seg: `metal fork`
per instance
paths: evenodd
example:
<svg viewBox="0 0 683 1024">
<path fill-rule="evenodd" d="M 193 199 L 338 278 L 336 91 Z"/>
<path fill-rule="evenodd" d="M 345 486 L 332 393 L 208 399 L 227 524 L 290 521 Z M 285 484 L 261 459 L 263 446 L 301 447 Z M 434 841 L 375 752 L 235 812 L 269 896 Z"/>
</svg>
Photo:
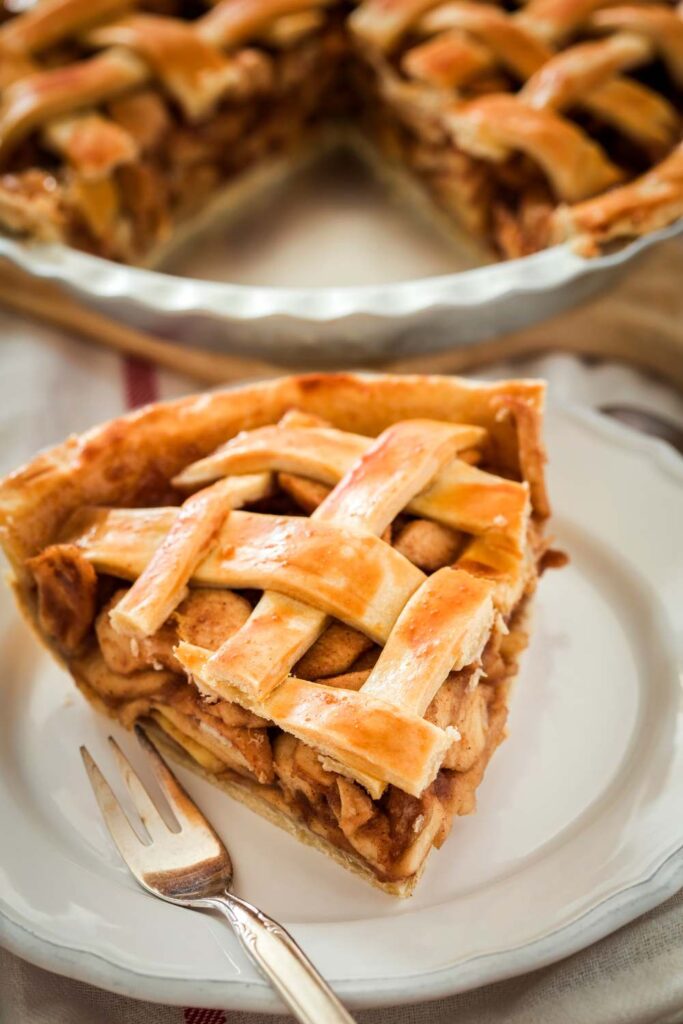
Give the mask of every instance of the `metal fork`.
<svg viewBox="0 0 683 1024">
<path fill-rule="evenodd" d="M 282 926 L 255 907 L 230 892 L 233 876 L 232 862 L 225 845 L 174 776 L 151 740 L 140 726 L 135 726 L 137 738 L 150 760 L 153 770 L 172 812 L 174 827 L 169 827 L 113 737 L 109 738 L 118 766 L 149 840 L 145 843 L 139 838 L 108 783 L 86 748 L 81 746 L 81 753 L 94 793 L 108 829 L 123 859 L 141 886 L 154 895 L 175 905 L 197 909 L 219 910 L 226 916 L 246 952 L 302 1024 L 355 1024 L 331 989 L 291 936 Z"/>
</svg>

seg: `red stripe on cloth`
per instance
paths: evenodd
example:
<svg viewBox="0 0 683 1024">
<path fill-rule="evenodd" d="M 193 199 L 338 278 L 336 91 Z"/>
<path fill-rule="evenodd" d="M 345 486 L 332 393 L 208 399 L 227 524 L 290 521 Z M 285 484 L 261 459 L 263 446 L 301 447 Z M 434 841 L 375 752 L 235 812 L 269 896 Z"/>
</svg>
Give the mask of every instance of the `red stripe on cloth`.
<svg viewBox="0 0 683 1024">
<path fill-rule="evenodd" d="M 215 1009 L 189 1008 L 184 1009 L 184 1020 L 185 1024 L 227 1024 L 227 1018 L 224 1011 Z"/>
<path fill-rule="evenodd" d="M 148 362 L 131 357 L 123 359 L 123 376 L 125 400 L 128 409 L 133 409 L 157 400 L 159 396 L 158 379 L 155 367 Z"/>
</svg>

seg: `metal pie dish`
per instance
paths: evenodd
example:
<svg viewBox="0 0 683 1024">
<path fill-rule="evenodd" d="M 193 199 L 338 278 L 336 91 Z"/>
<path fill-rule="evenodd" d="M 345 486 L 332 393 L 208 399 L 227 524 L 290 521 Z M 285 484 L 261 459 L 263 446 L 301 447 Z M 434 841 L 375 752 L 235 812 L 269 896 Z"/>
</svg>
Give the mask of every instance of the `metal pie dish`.
<svg viewBox="0 0 683 1024">
<path fill-rule="evenodd" d="M 566 243 L 525 257 L 446 274 L 396 282 L 334 287 L 269 287 L 204 280 L 119 264 L 58 244 L 26 243 L 0 236 L 0 255 L 34 276 L 60 284 L 86 304 L 117 320 L 185 343 L 298 365 L 314 362 L 321 366 L 428 353 L 472 344 L 531 325 L 577 305 L 613 284 L 647 248 L 683 232 L 682 221 L 636 240 L 614 252 L 589 259 L 581 257 Z"/>
</svg>

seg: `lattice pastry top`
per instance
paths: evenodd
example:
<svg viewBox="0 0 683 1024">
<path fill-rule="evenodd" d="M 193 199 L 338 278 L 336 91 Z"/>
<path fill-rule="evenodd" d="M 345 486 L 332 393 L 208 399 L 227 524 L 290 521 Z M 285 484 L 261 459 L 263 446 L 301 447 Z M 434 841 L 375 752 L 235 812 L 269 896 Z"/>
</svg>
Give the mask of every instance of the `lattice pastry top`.
<svg viewBox="0 0 683 1024">
<path fill-rule="evenodd" d="M 11 228 L 59 232 L 65 199 L 78 208 L 91 236 L 113 239 L 127 252 L 118 216 L 125 203 L 146 206 L 137 226 L 163 214 L 156 208 L 154 191 L 177 190 L 171 206 L 221 173 L 227 146 L 240 150 L 235 164 L 246 163 L 266 107 L 256 107 L 242 120 L 235 114 L 243 105 L 289 92 L 310 93 L 309 75 L 345 73 L 350 61 L 323 58 L 309 69 L 306 62 L 327 31 L 377 78 L 381 96 L 426 141 L 444 140 L 494 173 L 497 193 L 518 196 L 521 220 L 539 218 L 539 205 L 552 207 L 549 239 L 585 234 L 598 241 L 647 231 L 673 220 L 683 212 L 683 150 L 681 146 L 681 92 L 683 85 L 683 15 L 673 1 L 620 3 L 615 0 L 529 0 L 523 5 L 475 0 L 364 0 L 353 10 L 334 0 L 221 0 L 198 13 L 180 0 L 39 0 L 0 24 L 0 169 L 10 172 L 0 184 L 0 219 Z M 450 186 L 469 187 L 472 204 L 484 187 L 473 169 Z M 368 76 L 354 75 L 351 87 L 375 104 Z M 52 177 L 54 154 L 66 163 L 65 193 Z M 308 95 L 301 124 L 325 114 Z M 115 175 L 122 166 L 138 177 L 117 189 Z M 297 100 L 289 99 L 284 116 L 292 121 Z M 211 145 L 211 118 L 223 118 Z M 328 86 L 320 87 L 320 104 L 329 102 Z M 262 146 L 274 146 L 272 126 Z M 289 49 L 292 57 L 283 64 L 277 55 Z M 33 166 L 48 176 L 26 177 Z"/>
<path fill-rule="evenodd" d="M 468 0 L 365 0 L 351 18 L 352 27 L 382 70 L 387 90 L 415 108 L 442 112 L 450 135 L 461 150 L 492 164 L 503 164 L 514 151 L 542 168 L 557 198 L 576 207 L 557 211 L 555 237 L 584 232 L 599 240 L 635 232 L 639 222 L 655 228 L 683 213 L 683 158 L 680 99 L 683 82 L 683 12 L 674 2 L 620 4 L 617 0 L 530 0 L 517 6 Z M 643 178 L 617 188 L 638 168 L 647 172 Z"/>
<path fill-rule="evenodd" d="M 375 439 L 331 427 L 315 417 L 294 411 L 277 423 L 242 432 L 206 457 L 189 464 L 174 480 L 175 487 L 192 492 L 181 506 L 140 509 L 82 508 L 68 524 L 64 539 L 76 544 L 96 570 L 136 581 L 110 614 L 113 628 L 135 640 L 154 634 L 184 597 L 188 584 L 264 591 L 245 624 L 214 652 L 181 641 L 174 653 L 203 694 L 242 704 L 313 747 L 338 771 L 360 781 L 376 797 L 388 783 L 417 796 L 433 780 L 456 734 L 424 720 L 423 714 L 450 671 L 477 664 L 493 629 L 518 601 L 534 567 L 529 538 L 530 500 L 528 484 L 494 475 L 473 465 L 488 434 L 483 427 L 412 418 L 393 423 Z M 357 691 L 296 678 L 291 669 L 320 636 L 331 616 L 350 625 L 384 647 L 368 678 Z M 381 537 L 393 520 L 404 511 L 450 527 L 470 537 L 453 567 L 443 567 L 428 577 Z M 332 488 L 309 517 L 266 514 L 240 509 L 270 494 L 274 473 L 294 473 Z"/>
<path fill-rule="evenodd" d="M 248 111 L 244 126 L 236 114 L 241 105 L 288 90 L 307 74 L 305 55 L 297 54 L 302 69 L 275 57 L 318 31 L 331 0 L 221 0 L 199 14 L 181 0 L 157 3 L 134 0 L 36 0 L 0 25 L 0 170 L 9 172 L 0 182 L 0 219 L 11 230 L 29 230 L 42 237 L 70 237 L 63 220 L 75 215 L 90 247 L 97 242 L 108 251 L 128 253 L 129 260 L 146 256 L 128 237 L 124 214 L 138 213 L 136 229 L 150 235 L 143 243 L 161 240 L 173 205 L 195 202 L 217 174 L 209 163 L 218 151 L 229 166 L 231 145 L 253 127 Z M 208 146 L 204 126 L 225 106 L 232 113 Z M 55 157 L 63 161 L 63 174 L 55 171 Z M 200 126 L 194 135 L 184 126 Z M 116 180 L 122 168 L 129 177 Z"/>
</svg>

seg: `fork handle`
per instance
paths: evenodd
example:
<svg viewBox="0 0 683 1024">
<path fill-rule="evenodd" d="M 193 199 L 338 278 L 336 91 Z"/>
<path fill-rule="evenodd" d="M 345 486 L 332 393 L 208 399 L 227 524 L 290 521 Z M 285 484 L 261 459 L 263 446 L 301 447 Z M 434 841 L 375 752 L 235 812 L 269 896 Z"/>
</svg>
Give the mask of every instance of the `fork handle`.
<svg viewBox="0 0 683 1024">
<path fill-rule="evenodd" d="M 208 904 L 224 913 L 248 955 L 275 988 L 296 1018 L 303 1024 L 354 1024 L 353 1020 L 334 993 L 292 937 L 282 926 L 255 907 L 231 893 L 226 893 L 222 896 L 203 900 L 204 905 Z"/>
</svg>

